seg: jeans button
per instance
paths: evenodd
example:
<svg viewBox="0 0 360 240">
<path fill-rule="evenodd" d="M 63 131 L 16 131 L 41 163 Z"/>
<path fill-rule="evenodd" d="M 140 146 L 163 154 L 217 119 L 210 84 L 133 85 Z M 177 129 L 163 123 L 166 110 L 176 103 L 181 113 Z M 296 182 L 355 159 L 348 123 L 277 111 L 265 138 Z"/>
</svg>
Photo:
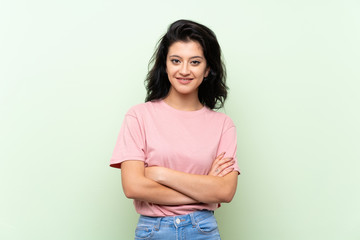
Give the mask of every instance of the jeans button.
<svg viewBox="0 0 360 240">
<path fill-rule="evenodd" d="M 177 225 L 178 224 L 180 223 L 180 219 L 178 217 L 176 220 Z"/>
</svg>

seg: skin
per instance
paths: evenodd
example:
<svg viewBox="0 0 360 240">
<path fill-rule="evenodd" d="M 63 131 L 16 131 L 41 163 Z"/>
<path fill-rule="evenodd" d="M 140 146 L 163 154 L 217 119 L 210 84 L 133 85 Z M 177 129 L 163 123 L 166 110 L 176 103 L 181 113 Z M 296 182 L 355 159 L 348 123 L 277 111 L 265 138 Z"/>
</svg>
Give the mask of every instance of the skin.
<svg viewBox="0 0 360 240">
<path fill-rule="evenodd" d="M 191 193 L 185 193 L 167 186 L 163 185 L 155 180 L 161 181 L 161 171 L 167 172 L 171 174 L 171 169 L 160 167 L 151 167 L 145 168 L 143 161 L 131 160 L 123 162 L 121 166 L 122 170 L 122 184 L 124 192 L 127 198 L 150 202 L 152 203 L 164 205 L 179 205 L 199 203 L 201 202 L 212 203 L 229 202 L 235 193 L 237 180 L 237 173 L 232 171 L 232 158 L 223 158 L 223 155 L 219 155 L 214 161 L 212 168 L 207 176 L 177 172 L 176 179 L 183 179 L 188 178 L 188 182 L 179 187 L 186 188 L 190 183 L 194 186 L 190 188 Z M 230 188 L 223 188 L 224 184 L 233 189 L 228 196 L 225 190 Z M 206 194 L 203 195 L 199 194 L 199 189 L 196 187 L 201 187 Z M 228 176 L 233 176 L 230 178 L 234 178 L 229 185 L 229 179 L 223 179 Z M 201 186 L 196 185 L 194 181 L 198 181 L 201 180 Z M 213 194 L 213 197 L 208 197 L 209 193 Z M 216 185 L 216 189 L 214 189 L 214 185 Z M 230 174 L 226 173 L 231 172 Z"/>
<path fill-rule="evenodd" d="M 145 176 L 157 182 L 182 193 L 202 203 L 218 203 L 225 202 L 227 203 L 231 201 L 236 191 L 237 176 L 238 176 L 237 172 L 232 172 L 233 168 L 231 167 L 234 163 L 231 158 L 228 164 L 228 168 L 223 169 L 224 173 L 224 177 L 209 175 L 199 175 L 186 173 L 162 167 L 150 167 L 145 169 Z"/>
<path fill-rule="evenodd" d="M 224 152 L 214 159 L 211 170 L 208 175 L 203 175 L 191 174 L 173 170 L 163 167 L 145 167 L 143 161 L 130 160 L 123 162 L 121 166 L 122 170 L 122 182 L 124 193 L 128 198 L 140 200 L 163 205 L 178 205 L 198 203 L 212 203 L 231 202 L 236 190 L 238 173 L 234 171 L 233 166 L 234 162 L 232 158 L 224 158 Z M 174 108 L 185 111 L 192 111 L 201 109 L 203 107 L 198 98 L 198 88 L 204 79 L 209 73 L 209 68 L 206 62 L 201 45 L 197 42 L 193 41 L 184 42 L 180 41 L 173 44 L 169 47 L 166 63 L 167 67 L 166 71 L 171 85 L 169 93 L 164 99 L 166 103 Z"/>
<path fill-rule="evenodd" d="M 204 57 L 201 45 L 199 43 L 192 41 L 187 42 L 176 42 L 169 47 L 166 64 L 167 68 L 166 71 L 171 85 L 168 96 L 163 100 L 171 106 L 177 109 L 185 111 L 191 111 L 200 109 L 203 107 L 198 98 L 198 89 L 204 78 L 208 75 L 210 70 Z M 190 83 L 186 84 L 181 84 L 178 79 L 190 79 Z"/>
</svg>

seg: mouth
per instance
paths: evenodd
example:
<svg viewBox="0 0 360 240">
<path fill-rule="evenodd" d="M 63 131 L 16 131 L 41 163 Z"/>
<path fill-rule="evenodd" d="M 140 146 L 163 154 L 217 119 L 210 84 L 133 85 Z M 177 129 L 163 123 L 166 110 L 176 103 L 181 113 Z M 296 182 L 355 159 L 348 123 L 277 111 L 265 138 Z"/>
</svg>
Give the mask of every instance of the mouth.
<svg viewBox="0 0 360 240">
<path fill-rule="evenodd" d="M 193 79 L 194 78 L 175 78 L 182 84 L 186 84 L 190 83 Z"/>
</svg>

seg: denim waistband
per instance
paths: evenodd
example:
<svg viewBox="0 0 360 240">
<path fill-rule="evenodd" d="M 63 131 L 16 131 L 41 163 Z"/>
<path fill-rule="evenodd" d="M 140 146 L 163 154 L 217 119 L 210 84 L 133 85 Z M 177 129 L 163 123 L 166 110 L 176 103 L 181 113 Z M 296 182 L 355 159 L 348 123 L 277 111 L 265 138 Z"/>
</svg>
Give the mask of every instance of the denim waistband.
<svg viewBox="0 0 360 240">
<path fill-rule="evenodd" d="M 196 226 L 198 222 L 214 215 L 214 211 L 204 210 L 200 210 L 202 211 L 197 211 L 190 213 L 186 215 L 168 216 L 164 217 L 152 217 L 141 215 L 139 221 L 140 222 L 147 223 L 153 223 L 156 230 L 160 229 L 160 225 L 167 226 L 173 226 L 178 227 L 185 226 L 190 224 L 194 226 Z"/>
</svg>

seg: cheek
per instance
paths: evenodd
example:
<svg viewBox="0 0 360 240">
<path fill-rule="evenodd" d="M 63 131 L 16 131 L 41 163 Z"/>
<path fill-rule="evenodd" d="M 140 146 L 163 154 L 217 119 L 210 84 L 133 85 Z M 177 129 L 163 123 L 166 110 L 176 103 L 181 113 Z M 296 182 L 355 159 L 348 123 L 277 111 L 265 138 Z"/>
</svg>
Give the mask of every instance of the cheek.
<svg viewBox="0 0 360 240">
<path fill-rule="evenodd" d="M 170 68 L 166 68 L 166 72 L 168 80 L 171 81 L 172 81 L 173 74 Z"/>
<path fill-rule="evenodd" d="M 167 65 L 166 69 L 166 73 L 170 76 L 173 75 L 175 71 L 174 67 L 170 67 L 172 66 L 168 67 Z"/>
<path fill-rule="evenodd" d="M 198 71 L 197 74 L 198 76 L 202 76 L 205 77 L 209 74 L 206 73 L 208 73 L 207 69 L 202 69 Z"/>
</svg>

